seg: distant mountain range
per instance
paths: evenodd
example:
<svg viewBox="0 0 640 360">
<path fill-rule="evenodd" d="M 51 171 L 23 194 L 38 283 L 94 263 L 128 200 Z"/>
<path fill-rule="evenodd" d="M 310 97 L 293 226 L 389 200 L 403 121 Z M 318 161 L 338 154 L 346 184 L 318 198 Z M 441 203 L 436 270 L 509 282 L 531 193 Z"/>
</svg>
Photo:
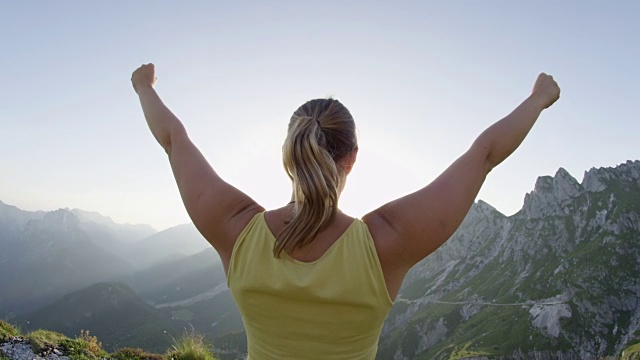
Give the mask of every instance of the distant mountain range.
<svg viewBox="0 0 640 360">
<path fill-rule="evenodd" d="M 481 200 L 474 204 L 462 225 L 445 245 L 413 268 L 407 276 L 380 338 L 378 359 L 593 359 L 617 353 L 640 339 L 640 223 L 640 161 L 630 161 L 614 168 L 589 169 L 580 184 L 562 168 L 553 176 L 541 176 L 519 212 L 509 218 Z M 64 209 L 53 212 L 26 212 L 0 202 L 0 317 L 29 321 L 28 327 L 41 326 L 73 336 L 88 328 L 109 346 L 134 345 L 152 350 L 166 347 L 167 334 L 175 337 L 183 329 L 194 329 L 210 338 L 221 359 L 239 359 L 247 349 L 241 319 L 229 291 L 219 258 L 190 224 L 157 233 L 145 225 L 119 226 L 100 214 Z"/>
<path fill-rule="evenodd" d="M 182 331 L 194 329 L 211 337 L 220 336 L 221 342 L 233 347 L 225 353 L 233 359 L 238 342 L 246 348 L 241 318 L 226 286 L 226 280 L 218 254 L 198 232 L 193 224 L 181 225 L 159 232 L 147 225 L 118 224 L 102 214 L 75 209 L 63 209 L 47 212 L 31 212 L 0 202 L 0 314 L 0 318 L 19 322 L 21 327 L 27 330 L 41 327 L 74 336 L 84 329 L 88 329 L 102 341 L 107 349 L 128 346 L 141 347 L 151 351 L 164 350 Z"/>
<path fill-rule="evenodd" d="M 99 282 L 117 280 L 132 279 L 134 273 L 166 260 L 192 255 L 210 246 L 191 224 L 177 226 L 158 233 L 148 225 L 115 224 L 110 218 L 94 213 L 78 210 L 61 209 L 49 212 L 31 212 L 0 202 L 0 279 L 0 318 L 8 318 L 34 310 L 68 293 Z"/>
<path fill-rule="evenodd" d="M 57 210 L 45 214 L 40 218 L 34 218 L 24 223 L 14 238 L 7 241 L 5 236 L 0 237 L 3 250 L 0 256 L 0 287 L 3 291 L 3 295 L 0 299 L 0 315 L 7 316 L 9 312 L 18 314 L 33 310 L 71 291 L 83 288 L 94 283 L 125 275 L 133 271 L 131 265 L 92 242 L 87 235 L 80 227 L 80 222 L 77 216 L 66 210 Z"/>
</svg>

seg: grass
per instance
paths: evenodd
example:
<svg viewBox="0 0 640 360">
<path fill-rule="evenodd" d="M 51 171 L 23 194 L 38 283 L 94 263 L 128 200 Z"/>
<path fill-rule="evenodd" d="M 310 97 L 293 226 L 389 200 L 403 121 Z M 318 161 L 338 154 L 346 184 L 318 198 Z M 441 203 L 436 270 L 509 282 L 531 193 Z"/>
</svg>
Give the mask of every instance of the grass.
<svg viewBox="0 0 640 360">
<path fill-rule="evenodd" d="M 211 350 L 211 346 L 206 342 L 203 336 L 192 332 L 186 332 L 178 339 L 174 339 L 174 344 L 170 350 L 165 355 L 167 359 L 172 360 L 216 360 Z"/>
<path fill-rule="evenodd" d="M 163 360 L 164 358 L 163 356 L 158 354 L 148 353 L 141 349 L 137 348 L 123 348 L 118 350 L 110 355 L 110 359 L 119 360 Z"/>
<path fill-rule="evenodd" d="M 61 341 L 68 339 L 65 335 L 53 331 L 43 330 L 36 330 L 26 335 L 26 338 L 30 341 L 32 349 L 34 353 L 40 353 L 51 345 L 55 346 L 59 346 Z"/>
<path fill-rule="evenodd" d="M 150 353 L 138 348 L 122 348 L 110 354 L 105 351 L 96 337 L 91 335 L 89 331 L 82 330 L 79 336 L 73 339 L 57 332 L 45 330 L 37 330 L 25 335 L 26 339 L 30 342 L 33 352 L 37 354 L 52 348 L 57 348 L 67 355 L 72 360 L 94 360 L 106 358 L 117 360 L 215 360 L 211 347 L 205 340 L 203 336 L 195 333 L 186 333 L 178 339 L 174 339 L 174 344 L 165 355 Z M 20 336 L 19 330 L 4 321 L 0 321 L 0 339 L 8 340 L 10 336 Z M 10 360 L 10 359 L 0 353 L 0 360 Z"/>
<path fill-rule="evenodd" d="M 488 355 L 492 354 L 480 351 L 473 351 L 469 349 L 471 347 L 472 343 L 470 342 L 465 344 L 460 348 L 456 348 L 451 354 L 449 358 L 452 359 L 465 359 L 471 357 L 479 357 Z"/>
<path fill-rule="evenodd" d="M 8 323 L 0 320 L 0 342 L 6 342 L 12 337 L 20 336 L 21 334 L 19 329 Z"/>
<path fill-rule="evenodd" d="M 107 357 L 108 353 L 102 349 L 102 345 L 95 336 L 91 336 L 89 331 L 81 330 L 80 336 L 73 339 L 67 338 L 60 342 L 60 344 L 69 355 L 72 360 L 87 360 Z"/>
<path fill-rule="evenodd" d="M 621 360 L 640 360 L 640 343 L 639 343 L 629 347 L 623 351 L 621 356 Z"/>
<path fill-rule="evenodd" d="M 63 334 L 52 331 L 42 330 L 37 330 L 28 334 L 26 338 L 30 341 L 33 352 L 37 354 L 47 349 L 54 348 L 59 348 L 73 360 L 92 360 L 107 357 L 108 353 L 102 349 L 102 345 L 95 336 L 91 336 L 89 331 L 82 330 L 80 336 L 73 339 L 69 338 Z"/>
<path fill-rule="evenodd" d="M 103 349 L 100 341 L 88 331 L 82 330 L 79 336 L 73 339 L 57 332 L 45 330 L 35 330 L 24 337 L 30 342 L 33 352 L 37 354 L 52 348 L 56 348 L 60 350 L 72 360 L 94 360 L 101 359 L 126 360 L 216 360 L 211 348 L 202 335 L 191 332 L 185 332 L 179 339 L 173 339 L 174 345 L 163 355 L 147 352 L 141 349 L 128 347 L 120 349 L 110 354 Z M 4 321 L 0 321 L 0 342 L 8 341 L 11 337 L 22 336 L 19 329 Z M 0 353 L 0 360 L 12 360 L 6 356 Z"/>
</svg>

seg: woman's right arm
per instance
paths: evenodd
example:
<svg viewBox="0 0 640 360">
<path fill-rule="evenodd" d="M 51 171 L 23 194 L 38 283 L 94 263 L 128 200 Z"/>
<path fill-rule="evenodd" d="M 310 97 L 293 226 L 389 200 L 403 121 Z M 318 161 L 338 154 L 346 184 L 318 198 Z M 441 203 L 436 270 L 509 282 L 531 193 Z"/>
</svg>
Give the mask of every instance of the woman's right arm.
<svg viewBox="0 0 640 360">
<path fill-rule="evenodd" d="M 416 192 L 391 202 L 364 216 L 363 220 L 367 223 L 374 238 L 385 276 L 401 280 L 413 265 L 433 252 L 451 236 L 462 222 L 474 201 L 488 173 L 510 155 L 522 142 L 542 111 L 553 104 L 559 97 L 560 89 L 552 77 L 543 73 L 539 75 L 531 95 L 507 116 L 486 129 L 474 142 L 469 149 L 430 184 Z"/>
<path fill-rule="evenodd" d="M 202 235 L 219 253 L 226 271 L 235 241 L 237 237 L 255 214 L 264 210 L 254 200 L 222 179 L 213 169 L 203 155 L 190 139 L 182 123 L 164 104 L 154 89 L 155 81 L 155 68 L 152 63 L 139 67 L 132 75 L 132 83 L 137 94 L 147 123 L 153 135 L 166 152 L 184 205 L 194 224 Z"/>
</svg>

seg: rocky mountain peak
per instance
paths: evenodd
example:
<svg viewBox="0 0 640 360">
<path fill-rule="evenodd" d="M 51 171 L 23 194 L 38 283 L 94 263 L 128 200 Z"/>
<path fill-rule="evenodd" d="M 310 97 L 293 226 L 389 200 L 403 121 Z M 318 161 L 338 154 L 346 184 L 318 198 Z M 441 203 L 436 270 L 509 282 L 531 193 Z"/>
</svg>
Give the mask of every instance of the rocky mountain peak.
<svg viewBox="0 0 640 360">
<path fill-rule="evenodd" d="M 525 195 L 523 210 L 526 215 L 531 218 L 538 218 L 550 215 L 559 215 L 565 212 L 562 206 L 567 202 L 583 193 L 584 187 L 563 168 L 560 168 L 553 177 L 549 176 L 540 176 L 537 180 L 533 191 Z"/>
<path fill-rule="evenodd" d="M 540 218 L 545 216 L 567 214 L 567 209 L 563 206 L 585 192 L 600 192 L 615 184 L 625 191 L 640 190 L 640 161 L 628 161 L 616 167 L 593 168 L 585 172 L 582 185 L 564 169 L 560 168 L 553 177 L 549 176 L 542 176 L 537 179 L 534 190 L 526 195 L 523 208 L 525 215 L 530 218 Z"/>
<path fill-rule="evenodd" d="M 579 196 L 584 190 L 581 184 L 574 178 L 563 168 L 559 168 L 559 169 L 553 178 L 553 188 L 555 197 L 560 200 L 567 200 Z"/>
<path fill-rule="evenodd" d="M 478 200 L 472 207 L 472 210 L 474 210 L 484 215 L 504 215 L 491 205 L 482 200 Z"/>
<path fill-rule="evenodd" d="M 53 211 L 49 212 L 44 216 L 43 221 L 44 226 L 57 228 L 63 230 L 74 230 L 78 228 L 80 222 L 79 218 L 67 209 L 60 209 Z"/>
<path fill-rule="evenodd" d="M 92 221 L 98 224 L 116 225 L 116 223 L 109 217 L 93 211 L 86 211 L 81 209 L 73 208 L 75 209 L 68 210 L 75 215 L 81 220 L 86 221 Z"/>
<path fill-rule="evenodd" d="M 23 225 L 31 219 L 38 218 L 42 218 L 46 212 L 40 211 L 33 212 L 25 211 L 20 209 L 15 206 L 0 201 L 0 223 L 12 223 L 16 226 L 19 227 Z"/>
<path fill-rule="evenodd" d="M 20 236 L 22 241 L 26 240 L 34 244 L 51 243 L 56 242 L 65 243 L 73 239 L 74 241 L 81 238 L 86 240 L 86 235 L 80 230 L 80 220 L 67 209 L 60 209 L 45 213 L 43 217 L 29 220 L 25 225 L 23 230 Z"/>
<path fill-rule="evenodd" d="M 640 188 L 640 160 L 633 161 L 629 160 L 628 161 L 613 168 L 609 167 L 597 168 L 592 168 L 584 173 L 583 182 L 583 186 L 587 192 L 599 192 L 605 190 L 612 180 L 618 180 L 625 190 L 628 190 L 633 188 L 638 189 Z"/>
</svg>

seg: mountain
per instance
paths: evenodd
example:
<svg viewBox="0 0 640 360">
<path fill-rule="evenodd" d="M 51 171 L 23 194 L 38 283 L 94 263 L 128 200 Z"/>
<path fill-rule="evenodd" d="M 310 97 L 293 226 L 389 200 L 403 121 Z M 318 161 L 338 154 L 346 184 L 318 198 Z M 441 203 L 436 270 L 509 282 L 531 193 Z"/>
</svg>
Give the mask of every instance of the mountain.
<svg viewBox="0 0 640 360">
<path fill-rule="evenodd" d="M 523 208 L 515 215 L 507 217 L 482 201 L 474 205 L 457 232 L 437 251 L 414 267 L 407 276 L 394 306 L 384 326 L 378 355 L 378 359 L 453 359 L 466 358 L 489 359 L 595 359 L 617 353 L 640 339 L 640 197 L 640 161 L 630 161 L 615 168 L 590 169 L 580 184 L 562 168 L 553 176 L 538 177 L 534 190 L 526 195 Z"/>
<path fill-rule="evenodd" d="M 209 248 L 197 254 L 186 257 L 177 257 L 157 264 L 144 270 L 136 272 L 127 282 L 136 291 L 151 302 L 159 305 L 181 301 L 203 294 L 221 284 L 225 284 L 226 280 L 220 259 L 217 253 L 213 248 Z"/>
<path fill-rule="evenodd" d="M 226 278 L 220 258 L 212 247 L 199 253 L 185 258 L 179 258 L 156 265 L 144 271 L 137 272 L 127 283 L 134 289 L 157 308 L 167 312 L 174 318 L 187 322 L 189 326 L 201 333 L 210 336 L 221 336 L 230 331 L 243 331 L 242 319 L 229 290 L 226 285 Z"/>
<path fill-rule="evenodd" d="M 91 242 L 86 234 L 81 228 L 79 218 L 69 211 L 62 209 L 42 214 L 29 215 L 9 210 L 19 215 L 13 223 L 14 235 L 0 239 L 0 244 L 3 249 L 0 264 L 0 288 L 2 292 L 0 299 L 0 316 L 5 317 L 31 311 L 67 293 L 87 286 L 96 282 L 123 276 L 133 270 L 130 265 Z"/>
<path fill-rule="evenodd" d="M 168 261 L 177 257 L 191 256 L 211 246 L 202 236 L 192 223 L 180 225 L 158 232 L 149 225 L 137 224 L 118 224 L 108 217 L 95 212 L 90 212 L 78 209 L 71 210 L 81 221 L 81 228 L 88 234 L 91 241 L 111 253 L 128 262 L 137 270 L 142 270 L 159 262 Z"/>
<path fill-rule="evenodd" d="M 42 211 L 34 212 L 30 212 L 22 210 L 14 206 L 6 204 L 0 200 L 0 243 L 5 246 L 10 243 L 17 241 L 17 236 L 26 223 L 34 219 L 42 219 L 47 212 Z M 5 254 L 8 252 L 2 252 Z"/>
<path fill-rule="evenodd" d="M 117 280 L 131 282 L 136 272 L 163 262 L 169 262 L 192 255 L 210 246 L 191 224 L 177 226 L 158 233 L 148 225 L 117 224 L 110 218 L 97 213 L 76 209 L 63 209 L 47 212 L 41 211 L 31 212 L 0 202 L 0 310 L 0 317 L 8 318 L 34 310 L 68 293 L 98 282 Z M 156 279 L 169 284 L 168 277 Z M 155 283 L 147 276 L 148 285 Z"/>
<path fill-rule="evenodd" d="M 134 259 L 137 267 L 141 269 L 158 262 L 172 259 L 176 256 L 186 256 L 193 255 L 211 246 L 202 236 L 192 223 L 176 226 L 154 234 L 132 245 L 129 251 L 130 257 Z"/>
<path fill-rule="evenodd" d="M 79 209 L 71 209 L 70 211 L 80 219 L 84 223 L 94 223 L 100 225 L 117 234 L 116 237 L 121 241 L 126 243 L 129 242 L 134 242 L 145 238 L 152 235 L 157 232 L 154 228 L 149 225 L 143 224 L 122 224 L 114 222 L 110 217 L 101 214 L 97 212 L 87 211 Z"/>
<path fill-rule="evenodd" d="M 128 262 L 134 266 L 137 264 L 136 258 L 130 249 L 134 246 L 134 244 L 157 233 L 151 226 L 143 224 L 120 224 L 115 222 L 110 218 L 95 212 L 90 212 L 78 209 L 68 210 L 80 219 L 80 228 L 87 234 L 90 241 L 122 259 Z"/>
<path fill-rule="evenodd" d="M 125 347 L 142 348 L 149 351 L 162 352 L 171 345 L 171 336 L 180 335 L 182 330 L 179 323 L 172 320 L 166 314 L 150 305 L 125 284 L 104 282 L 96 284 L 76 292 L 67 295 L 47 306 L 22 318 L 25 322 L 20 323 L 33 330 L 41 328 L 59 332 L 71 337 L 79 336 L 81 330 L 90 329 L 91 334 L 98 337 L 107 351 L 113 351 L 118 348 Z"/>
</svg>

